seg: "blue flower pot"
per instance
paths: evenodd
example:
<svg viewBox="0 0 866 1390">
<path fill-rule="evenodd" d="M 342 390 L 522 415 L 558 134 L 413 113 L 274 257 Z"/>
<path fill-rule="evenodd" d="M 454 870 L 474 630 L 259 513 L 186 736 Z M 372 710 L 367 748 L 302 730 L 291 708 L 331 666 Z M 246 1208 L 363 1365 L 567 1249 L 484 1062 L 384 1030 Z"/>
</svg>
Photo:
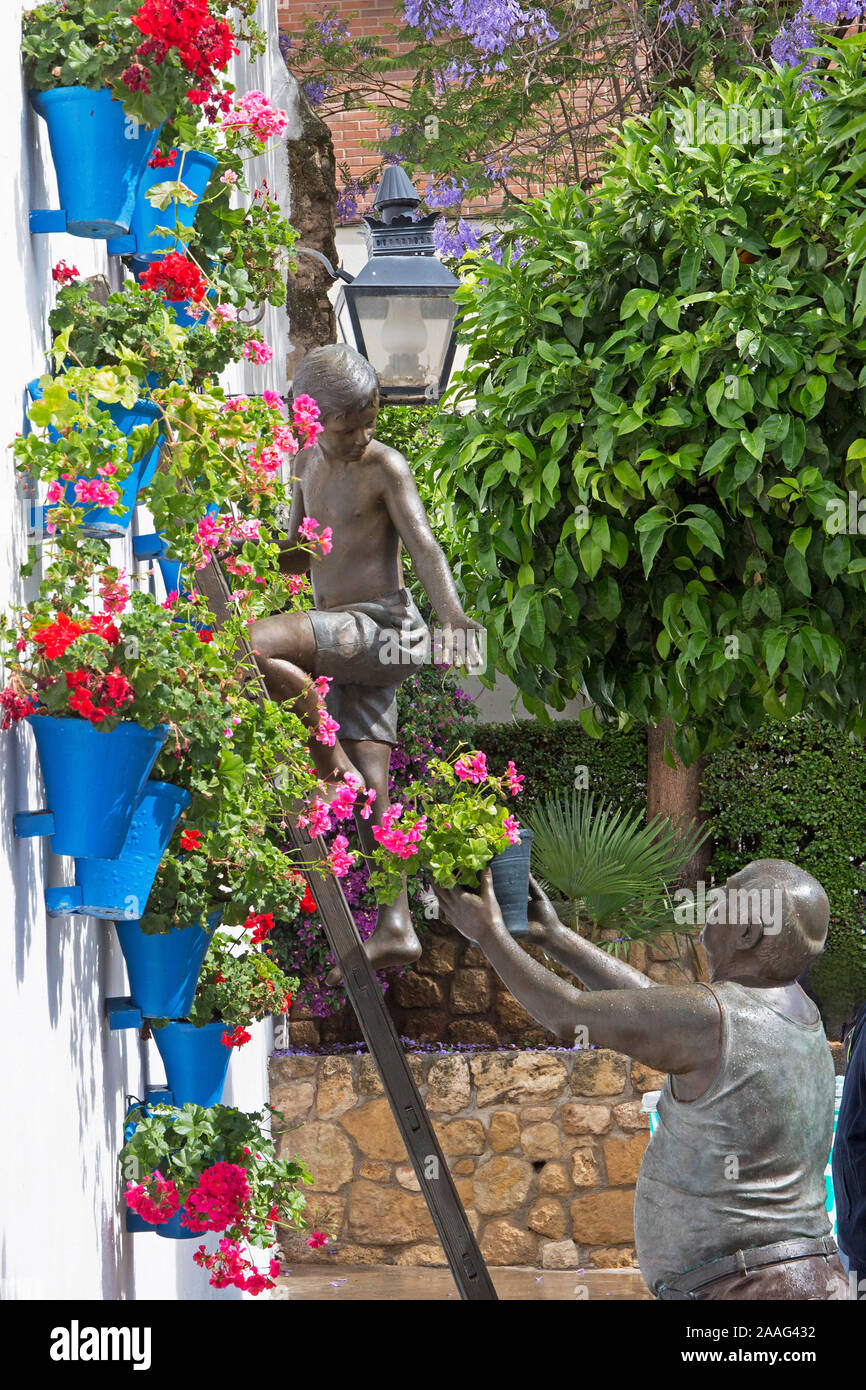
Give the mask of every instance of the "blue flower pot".
<svg viewBox="0 0 866 1390">
<path fill-rule="evenodd" d="M 46 902 L 49 910 L 110 920 L 121 918 L 131 922 L 144 912 L 156 872 L 182 810 L 190 803 L 190 793 L 164 782 L 148 780 L 142 793 L 120 856 L 114 859 L 89 858 L 75 861 L 75 883 L 69 887 L 46 890 Z"/>
<path fill-rule="evenodd" d="M 115 927 L 128 970 L 131 998 L 146 1018 L 183 1019 L 191 1009 L 202 963 L 221 913 L 217 911 L 208 916 L 208 930 L 193 925 L 154 935 L 144 934 L 137 921 L 115 921 Z"/>
<path fill-rule="evenodd" d="M 216 1022 L 197 1028 L 187 1022 L 173 1021 L 153 1030 L 153 1036 L 165 1068 L 167 1085 L 173 1094 L 175 1106 L 181 1107 L 188 1102 L 207 1108 L 220 1103 L 232 1050 L 222 1043 L 223 1032 L 230 1031 L 224 1023 Z"/>
<path fill-rule="evenodd" d="M 163 440 L 160 434 L 156 444 L 139 459 L 126 479 L 120 486 L 120 501 L 124 509 L 121 515 L 109 509 L 92 506 L 84 508 L 81 529 L 82 535 L 106 538 L 125 535 L 130 525 L 139 490 L 147 486 L 155 473 Z M 154 402 L 141 398 L 129 409 L 118 403 L 104 405 L 116 427 L 129 436 L 136 427 L 154 424 L 162 414 Z M 28 383 L 27 390 L 32 400 L 39 400 L 44 395 L 37 379 Z M 65 485 L 65 502 L 76 505 L 75 480 Z M 47 504 L 43 509 L 46 519 L 54 507 Z M 58 437 L 52 427 L 48 432 L 53 439 Z M 131 445 L 127 457 L 132 453 Z"/>
<path fill-rule="evenodd" d="M 127 1206 L 125 1212 L 125 1217 L 124 1222 L 127 1233 L 132 1234 L 145 1233 L 154 1231 L 157 1228 L 145 1221 L 141 1216 L 134 1212 Z"/>
<path fill-rule="evenodd" d="M 129 1234 L 152 1233 L 162 1234 L 169 1238 L 191 1238 L 195 1234 L 182 1226 L 180 1220 L 184 1208 L 182 1206 L 170 1221 L 159 1225 L 151 1223 L 131 1210 L 123 1197 L 125 1228 Z M 137 1107 L 133 1105 L 128 1108 L 124 1126 L 124 1142 L 129 1141 L 137 1126 L 129 1118 L 131 1111 Z"/>
<path fill-rule="evenodd" d="M 182 1225 L 181 1218 L 185 1209 L 181 1207 L 175 1215 L 167 1222 L 148 1227 L 159 1236 L 170 1239 L 197 1239 L 201 1242 L 204 1238 L 204 1232 L 194 1232 Z"/>
<path fill-rule="evenodd" d="M 188 597 L 189 590 L 181 583 L 180 576 L 182 568 L 182 562 L 177 561 L 158 556 L 157 560 L 167 595 L 174 591 L 181 597 Z"/>
<path fill-rule="evenodd" d="M 129 232 L 141 182 L 158 139 L 159 131 L 148 129 L 127 116 L 123 104 L 113 99 L 110 89 L 93 90 L 77 86 L 30 93 L 31 105 L 47 123 L 49 141 L 57 178 L 61 206 L 65 214 L 67 233 L 96 240 L 124 236 Z"/>
<path fill-rule="evenodd" d="M 117 859 L 123 850 L 133 817 L 152 766 L 169 730 L 166 724 L 147 730 L 133 721 L 124 721 L 108 732 L 100 731 L 84 719 L 31 715 L 26 720 L 34 732 L 48 807 L 54 826 L 47 831 L 53 853 L 81 858 Z"/>
<path fill-rule="evenodd" d="M 528 911 L 530 860 L 533 832 L 527 828 L 520 828 L 520 843 L 511 845 L 491 860 L 490 867 L 494 891 L 501 910 L 506 927 L 512 936 L 519 939 L 529 937 Z"/>
<path fill-rule="evenodd" d="M 108 241 L 108 254 L 134 255 L 140 260 L 156 260 L 173 250 L 182 251 L 182 244 L 178 239 L 155 234 L 155 227 L 170 225 L 175 217 L 174 204 L 161 212 L 149 202 L 146 195 L 154 186 L 167 182 L 180 181 L 196 195 L 196 203 L 188 205 L 177 203 L 177 221 L 184 227 L 191 228 L 200 202 L 217 162 L 216 158 L 207 153 L 189 150 L 178 154 L 174 167 L 153 169 L 147 168 L 141 182 L 128 236 Z"/>
</svg>

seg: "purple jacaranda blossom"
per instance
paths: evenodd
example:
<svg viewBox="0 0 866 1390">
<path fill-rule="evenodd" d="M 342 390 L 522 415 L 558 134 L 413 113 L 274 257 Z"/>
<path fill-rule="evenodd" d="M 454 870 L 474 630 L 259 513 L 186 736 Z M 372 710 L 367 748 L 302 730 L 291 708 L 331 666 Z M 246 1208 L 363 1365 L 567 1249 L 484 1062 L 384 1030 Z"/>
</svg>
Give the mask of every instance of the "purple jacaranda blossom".
<svg viewBox="0 0 866 1390">
<path fill-rule="evenodd" d="M 357 179 L 352 179 L 339 191 L 336 210 L 336 218 L 339 225 L 354 221 L 367 209 L 361 207 L 360 200 L 364 193 L 360 183 Z"/>
<path fill-rule="evenodd" d="M 316 34 L 323 43 L 333 43 L 351 36 L 346 22 L 339 19 L 333 13 L 327 15 L 318 21 L 315 26 Z"/>
<path fill-rule="evenodd" d="M 866 5 L 863 0 L 803 0 L 801 6 L 787 23 L 783 24 L 771 45 L 771 55 L 774 61 L 782 66 L 814 65 L 817 60 L 813 57 L 807 58 L 807 50 L 816 47 L 820 41 L 815 26 L 820 25 L 831 26 L 863 19 L 866 14 Z"/>
<path fill-rule="evenodd" d="M 481 241 L 470 223 L 461 217 L 454 232 L 449 232 L 445 219 L 441 217 L 434 227 L 434 245 L 441 255 L 458 259 L 469 252 L 481 249 Z"/>
<path fill-rule="evenodd" d="M 312 79 L 303 85 L 303 90 L 308 102 L 310 106 L 314 108 L 322 103 L 325 98 L 330 92 L 332 86 L 328 81 Z"/>
<path fill-rule="evenodd" d="M 690 0 L 679 0 L 679 3 L 670 3 L 670 0 L 662 0 L 659 9 L 659 18 L 663 25 L 668 26 L 677 23 L 687 26 L 691 26 L 697 22 L 698 16 Z"/>
<path fill-rule="evenodd" d="M 539 6 L 525 7 L 516 0 L 405 0 L 404 6 L 406 21 L 410 26 L 421 29 L 428 38 L 453 32 L 464 35 L 479 53 L 501 55 L 520 40 L 528 39 L 537 44 L 556 40 L 558 33 L 545 9 Z"/>
<path fill-rule="evenodd" d="M 435 186 L 431 179 L 423 191 L 423 198 L 428 208 L 435 211 L 458 206 L 462 203 L 469 185 L 465 179 L 459 182 L 453 175 Z"/>
</svg>

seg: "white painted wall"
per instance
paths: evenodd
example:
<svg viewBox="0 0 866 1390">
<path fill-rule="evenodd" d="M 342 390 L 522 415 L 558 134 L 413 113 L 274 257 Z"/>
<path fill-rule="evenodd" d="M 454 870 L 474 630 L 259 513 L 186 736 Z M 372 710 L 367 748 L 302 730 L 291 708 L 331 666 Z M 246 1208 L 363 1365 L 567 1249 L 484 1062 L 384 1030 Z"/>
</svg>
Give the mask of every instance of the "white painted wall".
<svg viewBox="0 0 866 1390">
<path fill-rule="evenodd" d="M 124 964 L 110 924 L 69 918 L 45 919 L 44 887 L 68 881 L 71 861 L 54 857 L 43 840 L 15 840 L 12 814 L 42 804 L 41 784 L 29 728 L 0 734 L 0 899 L 6 906 L 0 936 L 0 1047 L 4 1133 L 0 1154 L 0 1299 L 191 1299 L 241 1297 L 236 1291 L 212 1291 L 190 1257 L 196 1243 L 125 1234 L 116 1165 L 127 1093 L 142 1097 L 146 1082 L 164 1079 L 155 1050 L 134 1032 L 110 1033 L 104 1015 L 104 998 L 127 993 Z M 0 85 L 6 94 L 0 115 L 0 175 L 5 193 L 0 212 L 0 441 L 4 444 L 22 430 L 26 381 L 46 370 L 47 316 L 53 301 L 52 267 L 61 257 L 87 274 L 119 275 L 118 263 L 110 270 L 104 243 L 58 235 L 29 237 L 28 208 L 59 206 L 45 130 L 27 101 L 19 65 L 20 5 L 14 0 L 0 4 Z M 21 581 L 17 570 L 27 553 L 27 535 L 10 452 L 4 446 L 0 459 L 0 597 L 3 607 L 28 600 L 39 580 Z M 255 1026 L 252 1041 L 232 1058 L 225 1102 L 258 1110 L 268 1097 L 266 1069 L 272 1031 L 270 1024 Z M 233 391 L 285 390 L 281 373 L 289 343 L 285 312 L 269 309 L 262 327 L 276 354 L 269 368 L 235 367 L 227 383 Z M 272 51 L 252 69 L 238 65 L 238 86 L 265 90 L 281 106 L 291 97 L 290 86 L 274 40 Z M 261 162 L 273 189 L 288 198 L 278 150 Z M 113 541 L 113 561 L 134 569 L 129 541 Z M 276 0 L 262 0 L 260 17 L 276 35 Z M 137 530 L 152 529 L 144 516 Z"/>
</svg>

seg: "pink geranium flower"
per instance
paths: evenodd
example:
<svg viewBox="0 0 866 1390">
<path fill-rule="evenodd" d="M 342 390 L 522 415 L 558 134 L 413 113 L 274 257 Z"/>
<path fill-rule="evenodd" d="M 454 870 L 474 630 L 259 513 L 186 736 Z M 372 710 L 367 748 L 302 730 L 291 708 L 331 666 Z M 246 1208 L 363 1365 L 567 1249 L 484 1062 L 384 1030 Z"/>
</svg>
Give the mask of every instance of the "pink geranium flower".
<svg viewBox="0 0 866 1390">
<path fill-rule="evenodd" d="M 519 823 L 514 817 L 508 816 L 503 823 L 503 830 L 507 837 L 510 844 L 516 844 L 520 842 Z"/>
<path fill-rule="evenodd" d="M 517 773 L 516 766 L 513 761 L 509 761 L 504 775 L 510 791 L 514 795 L 518 794 L 521 790 L 525 781 L 525 776 Z"/>
<path fill-rule="evenodd" d="M 348 850 L 348 839 L 340 833 L 335 838 L 330 852 L 327 857 L 327 861 L 336 877 L 343 877 L 355 863 L 357 859 L 357 854 Z"/>
<path fill-rule="evenodd" d="M 482 782 L 488 775 L 485 753 L 476 751 L 472 756 L 466 755 L 458 759 L 455 763 L 455 773 L 459 779 L 475 784 Z"/>
<path fill-rule="evenodd" d="M 152 1225 L 163 1224 L 171 1219 L 176 1213 L 180 1205 L 180 1196 L 172 1181 L 164 1178 L 160 1172 L 156 1170 L 139 1183 L 128 1182 L 125 1198 L 130 1209 Z"/>
</svg>

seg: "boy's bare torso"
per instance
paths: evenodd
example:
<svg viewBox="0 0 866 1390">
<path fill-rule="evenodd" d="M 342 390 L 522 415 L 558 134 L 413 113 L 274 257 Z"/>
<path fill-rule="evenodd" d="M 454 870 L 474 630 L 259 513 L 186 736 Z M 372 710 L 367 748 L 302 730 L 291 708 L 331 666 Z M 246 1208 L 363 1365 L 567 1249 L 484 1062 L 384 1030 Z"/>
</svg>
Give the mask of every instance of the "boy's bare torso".
<svg viewBox="0 0 866 1390">
<path fill-rule="evenodd" d="M 317 444 L 299 453 L 294 462 L 295 485 L 292 524 L 293 536 L 302 514 L 333 530 L 333 548 L 327 556 L 318 556 L 311 575 L 315 606 L 328 610 L 372 600 L 403 587 L 402 545 L 389 504 L 412 481 L 409 465 L 398 452 L 373 439 L 360 458 L 340 459 L 326 458 Z"/>
</svg>

